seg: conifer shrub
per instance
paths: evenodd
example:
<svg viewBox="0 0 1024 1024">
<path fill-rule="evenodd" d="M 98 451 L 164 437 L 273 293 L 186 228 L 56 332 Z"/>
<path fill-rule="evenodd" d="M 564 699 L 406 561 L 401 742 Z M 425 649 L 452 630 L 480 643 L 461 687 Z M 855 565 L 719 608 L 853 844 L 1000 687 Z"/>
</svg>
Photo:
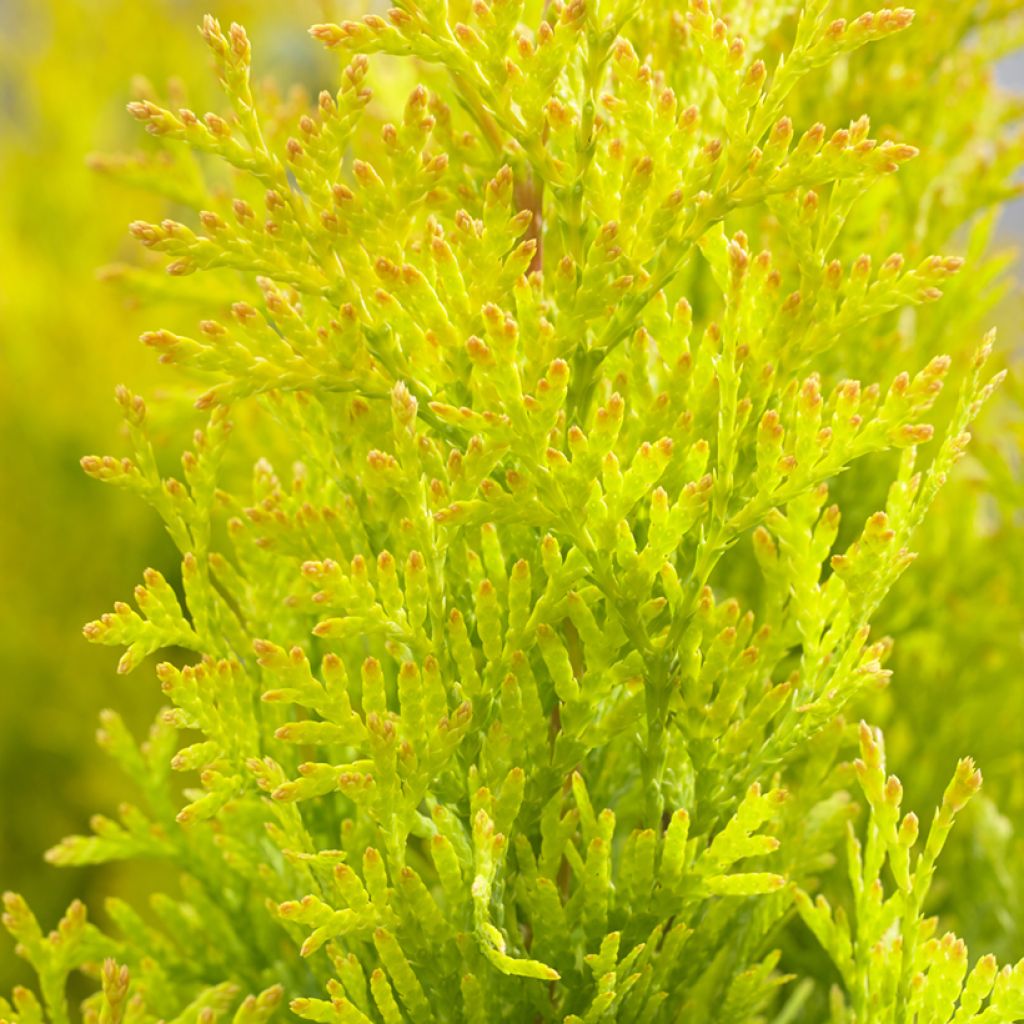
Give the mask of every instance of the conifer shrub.
<svg viewBox="0 0 1024 1024">
<path fill-rule="evenodd" d="M 71 971 L 95 980 L 82 1012 L 97 1024 L 260 1024 L 273 1018 L 336 1024 L 460 1022 L 1010 1022 L 1024 1019 L 1024 969 L 967 946 L 931 913 L 943 846 L 982 779 L 969 757 L 949 767 L 937 808 L 919 820 L 887 765 L 882 731 L 857 717 L 877 704 L 893 642 L 871 625 L 886 596 L 911 566 L 918 531 L 969 443 L 969 427 L 1000 380 L 977 328 L 998 294 L 999 259 L 986 255 L 994 208 L 1011 195 L 1023 144 L 1007 132 L 1020 107 L 991 83 L 991 67 L 1019 29 L 1013 2 L 934 2 L 864 13 L 845 3 L 570 1 L 425 2 L 310 30 L 340 61 L 339 88 L 316 99 L 252 86 L 247 34 L 207 17 L 202 28 L 228 107 L 205 115 L 145 98 L 128 107 L 153 138 L 151 155 L 108 161 L 104 169 L 174 197 L 182 217 L 130 229 L 176 279 L 203 270 L 208 315 L 190 336 L 157 329 L 142 336 L 205 417 L 175 479 L 157 466 L 144 399 L 119 388 L 131 455 L 84 458 L 85 472 L 152 505 L 181 555 L 181 583 L 148 569 L 133 598 L 84 628 L 88 640 L 124 649 L 117 670 L 155 675 L 169 703 L 142 744 L 108 711 L 98 737 L 141 796 L 46 855 L 59 866 L 153 857 L 167 868 L 167 889 L 141 908 L 113 898 L 99 928 L 77 902 L 48 936 L 22 900 L 9 894 L 3 922 L 38 975 L 38 992 L 18 988 L 0 1018 L 21 1024 L 65 1024 Z"/>
</svg>

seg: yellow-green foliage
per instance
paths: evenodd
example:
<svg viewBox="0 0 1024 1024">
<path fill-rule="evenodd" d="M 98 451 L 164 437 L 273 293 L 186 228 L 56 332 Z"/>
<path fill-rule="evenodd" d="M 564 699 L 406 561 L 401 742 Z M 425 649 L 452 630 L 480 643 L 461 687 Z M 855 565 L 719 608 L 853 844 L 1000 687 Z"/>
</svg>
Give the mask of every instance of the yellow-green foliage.
<svg viewBox="0 0 1024 1024">
<path fill-rule="evenodd" d="M 171 275 L 123 266 L 117 276 L 149 301 L 178 296 L 162 328 L 141 335 L 181 390 L 153 406 L 118 388 L 130 453 L 83 459 L 85 471 L 152 507 L 180 554 L 180 581 L 149 568 L 133 597 L 84 628 L 87 639 L 121 649 L 118 672 L 155 673 L 168 704 L 141 745 L 116 713 L 104 712 L 100 739 L 137 788 L 133 802 L 49 851 L 59 866 L 154 858 L 177 879 L 142 908 L 115 897 L 98 929 L 77 902 L 49 937 L 20 897 L 8 896 L 5 923 L 39 976 L 39 997 L 21 988 L 0 1015 L 20 1024 L 67 1021 L 66 979 L 76 969 L 97 980 L 83 1012 L 105 1022 L 307 1019 L 328 1024 L 483 1021 L 978 1024 L 1024 1020 L 1024 963 L 1017 923 L 1024 858 L 1011 818 L 1021 807 L 1020 422 L 1019 387 L 989 365 L 1004 259 L 989 252 L 994 219 L 1022 159 L 1018 101 L 995 88 L 991 70 L 1024 29 L 1019 3 L 922 1 L 915 12 L 826 2 L 424 1 L 309 30 L 339 60 L 337 81 L 315 100 L 255 82 L 247 32 L 207 16 L 201 30 L 226 99 L 212 114 L 144 88 L 128 109 L 151 136 L 144 153 L 98 160 L 99 170 L 166 197 L 174 217 L 133 221 L 130 232 Z M 154 435 L 189 423 L 183 395 L 198 409 L 179 478 L 168 475 Z M 962 727 L 993 770 L 989 797 L 959 737 Z M 972 445 L 969 429 L 990 398 L 988 437 Z"/>
</svg>

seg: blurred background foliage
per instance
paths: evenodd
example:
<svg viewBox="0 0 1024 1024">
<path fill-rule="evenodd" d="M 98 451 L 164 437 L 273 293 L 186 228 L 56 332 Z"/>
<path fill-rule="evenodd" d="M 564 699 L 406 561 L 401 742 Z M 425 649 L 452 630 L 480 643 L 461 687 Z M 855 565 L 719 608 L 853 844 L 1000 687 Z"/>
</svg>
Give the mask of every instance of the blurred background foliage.
<svg viewBox="0 0 1024 1024">
<path fill-rule="evenodd" d="M 174 576 L 177 560 L 152 511 L 87 479 L 77 464 L 82 454 L 123 450 L 113 388 L 123 381 L 151 397 L 165 375 L 135 339 L 146 328 L 189 324 L 196 319 L 181 288 L 173 304 L 155 294 L 144 304 L 99 269 L 118 260 L 139 262 L 138 246 L 127 236 L 127 224 L 138 216 L 159 221 L 170 205 L 89 168 L 92 152 L 129 152 L 146 141 L 124 104 L 149 86 L 135 76 L 143 70 L 160 91 L 183 88 L 173 80 L 183 69 L 200 70 L 206 52 L 195 29 L 210 3 L 197 0 L 2 0 L 0 8 L 0 340 L 4 370 L 0 377 L 0 680 L 0 888 L 19 890 L 50 924 L 76 895 L 99 909 L 104 894 L 143 887 L 145 867 L 125 866 L 66 872 L 45 865 L 41 853 L 64 834 L 84 829 L 90 814 L 132 796 L 93 742 L 98 711 L 115 705 L 138 732 L 144 732 L 161 701 L 160 689 L 142 674 L 126 679 L 115 674 L 116 654 L 84 643 L 80 626 L 129 593 L 147 564 Z M 331 3 L 218 3 L 219 16 L 247 24 L 263 69 L 273 68 L 282 83 L 328 81 L 332 65 L 304 33 L 307 24 L 333 16 Z M 0 945 L 0 991 L 28 978 L 27 966 L 12 956 L 6 935 Z M 191 73 L 189 102 L 202 111 L 217 103 L 214 77 Z M 160 454 L 172 466 L 182 449 L 179 437 L 167 437 Z"/>
<path fill-rule="evenodd" d="M 147 564 L 175 577 L 176 559 L 152 513 L 116 491 L 90 483 L 78 467 L 81 454 L 122 452 L 113 387 L 123 381 L 153 399 L 170 380 L 134 340 L 146 328 L 189 331 L 198 315 L 189 302 L 190 288 L 209 287 L 209 278 L 156 285 L 129 272 L 96 272 L 110 263 L 138 264 L 143 258 L 124 230 L 132 219 L 160 220 L 174 205 L 89 168 L 89 153 L 127 151 L 147 143 L 123 105 L 151 88 L 135 75 L 144 70 L 159 93 L 185 96 L 176 75 L 188 71 L 188 104 L 199 111 L 219 107 L 195 29 L 210 0 L 1 0 L 0 19 L 0 335 L 5 372 L 0 375 L 0 428 L 4 439 L 0 502 L 0 886 L 22 892 L 44 923 L 53 923 L 73 896 L 84 897 L 101 921 L 104 895 L 142 893 L 155 866 L 117 866 L 63 872 L 42 863 L 41 852 L 67 833 L 87 831 L 88 816 L 131 796 L 92 742 L 99 708 L 115 705 L 141 734 L 160 704 L 159 689 L 147 671 L 125 679 L 113 673 L 117 653 L 85 645 L 78 627 L 129 593 Z M 895 636 L 892 686 L 862 712 L 885 727 L 891 764 L 907 784 L 908 804 L 925 812 L 936 803 L 958 755 L 972 753 L 986 774 L 985 800 L 976 801 L 946 856 L 937 907 L 975 950 L 988 949 L 1011 961 L 1024 955 L 1024 417 L 1020 367 L 1022 302 L 1001 257 L 980 257 L 987 244 L 997 251 L 1012 239 L 983 217 L 961 247 L 978 258 L 963 272 L 992 275 L 992 309 L 957 304 L 956 287 L 909 332 L 923 349 L 968 352 L 988 321 L 1001 324 L 1000 348 L 1013 373 L 976 430 L 976 443 L 917 538 L 918 562 L 899 584 L 876 621 L 876 633 Z M 358 13 L 359 3 L 293 2 L 242 0 L 213 5 L 221 22 L 243 21 L 252 36 L 258 74 L 315 89 L 334 80 L 331 62 L 305 35 L 306 24 Z M 928 125 L 907 124 L 897 90 L 879 89 L 879 67 L 833 93 L 832 125 L 868 109 L 877 122 L 902 124 L 913 141 L 927 143 Z M 884 502 L 885 473 L 872 463 L 835 482 L 834 491 L 852 527 Z M 170 417 L 159 455 L 170 469 L 191 423 Z M 0 991 L 27 977 L 3 938 L 0 942 Z M 922 361 L 897 344 L 891 355 L 893 373 Z M 807 90 L 807 100 L 819 117 L 822 94 Z M 852 233 L 885 230 L 873 223 L 849 226 Z M 934 173 L 925 150 L 916 173 Z M 862 353 L 875 368 L 891 360 Z"/>
</svg>

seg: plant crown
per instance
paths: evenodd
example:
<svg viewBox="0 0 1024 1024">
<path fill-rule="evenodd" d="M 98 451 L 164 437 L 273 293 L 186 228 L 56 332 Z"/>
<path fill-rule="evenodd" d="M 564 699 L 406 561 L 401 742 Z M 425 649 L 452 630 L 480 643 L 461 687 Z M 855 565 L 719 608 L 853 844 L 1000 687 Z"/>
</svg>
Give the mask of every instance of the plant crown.
<svg viewBox="0 0 1024 1024">
<path fill-rule="evenodd" d="M 99 741 L 134 781 L 142 798 L 49 851 L 56 865 L 160 857 L 182 877 L 143 914 L 115 898 L 102 931 L 77 903 L 49 936 L 18 897 L 8 896 L 4 922 L 39 975 L 40 998 L 20 988 L 0 1016 L 16 1024 L 66 1024 L 68 973 L 81 968 L 100 982 L 84 1013 L 99 1024 L 254 1024 L 290 1014 L 322 1024 L 661 1021 L 985 1024 L 1024 1019 L 1024 969 L 977 958 L 925 912 L 937 860 L 956 817 L 982 781 L 969 758 L 960 762 L 929 825 L 905 808 L 877 729 L 848 721 L 886 681 L 890 640 L 871 634 L 872 615 L 912 560 L 911 538 L 969 442 L 968 427 L 997 381 L 967 341 L 993 300 L 989 210 L 1009 196 L 1022 145 L 1005 134 L 1017 104 L 992 86 L 987 70 L 1011 39 L 1015 3 L 924 1 L 919 8 L 860 13 L 845 3 L 627 0 L 408 0 L 384 15 L 312 27 L 311 35 L 340 57 L 340 88 L 315 100 L 252 85 L 247 34 L 208 17 L 202 27 L 229 109 L 203 116 L 144 95 L 128 107 L 154 139 L 147 154 L 98 160 L 99 169 L 160 192 L 187 215 L 130 228 L 176 279 L 206 270 L 205 318 L 190 335 L 156 329 L 141 340 L 198 386 L 207 421 L 182 459 L 183 479 L 162 475 L 143 399 L 119 388 L 132 456 L 83 459 L 85 471 L 150 503 L 181 554 L 180 582 L 148 569 L 134 597 L 84 629 L 89 640 L 124 648 L 117 670 L 130 673 L 158 651 L 185 651 L 155 668 L 170 706 L 139 745 L 114 712 L 104 712 Z M 164 289 L 139 268 L 118 273 L 141 292 Z"/>
</svg>

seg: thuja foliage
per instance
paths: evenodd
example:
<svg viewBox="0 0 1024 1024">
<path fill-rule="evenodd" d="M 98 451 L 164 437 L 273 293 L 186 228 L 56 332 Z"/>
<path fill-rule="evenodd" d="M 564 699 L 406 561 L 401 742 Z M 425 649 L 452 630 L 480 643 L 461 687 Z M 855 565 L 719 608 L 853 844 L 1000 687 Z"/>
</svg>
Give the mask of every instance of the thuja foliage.
<svg viewBox="0 0 1024 1024">
<path fill-rule="evenodd" d="M 929 891 L 954 820 L 982 784 L 970 758 L 954 766 L 939 807 L 921 823 L 887 769 L 881 732 L 856 718 L 867 697 L 886 684 L 890 639 L 872 634 L 871 616 L 913 560 L 913 536 L 969 441 L 968 427 L 998 382 L 974 324 L 992 303 L 999 264 L 985 255 L 991 208 L 1010 195 L 1023 144 L 1006 133 L 1020 106 L 990 83 L 990 66 L 1021 30 L 1013 2 L 966 2 L 862 13 L 844 3 L 491 2 L 423 2 L 310 31 L 340 58 L 340 88 L 316 99 L 253 87 L 247 34 L 208 18 L 201 27 L 227 100 L 221 115 L 141 98 L 128 108 L 154 138 L 148 154 L 105 160 L 102 169 L 164 193 L 189 213 L 130 229 L 178 277 L 209 270 L 208 315 L 189 336 L 156 329 L 142 340 L 183 374 L 208 419 L 183 457 L 183 479 L 162 475 L 143 398 L 119 389 L 132 455 L 85 458 L 85 471 L 150 503 L 181 553 L 180 585 L 149 569 L 133 597 L 84 629 L 89 640 L 124 648 L 118 671 L 154 669 L 170 705 L 141 745 L 110 711 L 98 737 L 136 784 L 142 799 L 53 848 L 48 859 L 63 866 L 154 856 L 180 877 L 142 909 L 111 899 L 101 930 L 77 903 L 48 936 L 19 897 L 8 896 L 4 923 L 39 976 L 39 995 L 19 988 L 0 1016 L 18 1024 L 65 1024 L 67 975 L 80 969 L 99 983 L 83 1007 L 87 1021 L 257 1024 L 275 1017 L 335 1024 L 459 1022 L 1006 1022 L 1024 1019 L 1024 962 L 1003 967 L 943 929 L 929 911 Z"/>
</svg>

